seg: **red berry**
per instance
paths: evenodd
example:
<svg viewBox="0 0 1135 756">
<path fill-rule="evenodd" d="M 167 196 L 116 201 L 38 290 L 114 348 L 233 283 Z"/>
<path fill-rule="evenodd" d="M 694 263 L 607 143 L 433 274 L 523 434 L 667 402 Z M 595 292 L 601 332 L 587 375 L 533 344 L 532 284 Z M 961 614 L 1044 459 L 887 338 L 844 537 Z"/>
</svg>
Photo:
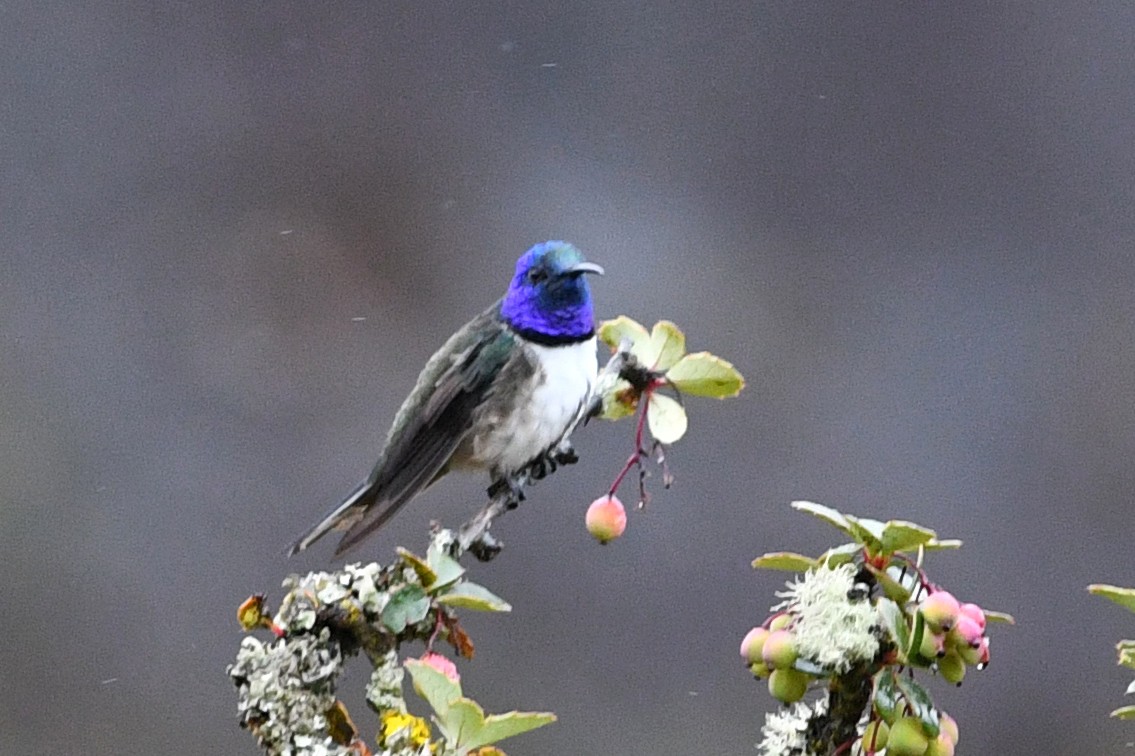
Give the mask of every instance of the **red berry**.
<svg viewBox="0 0 1135 756">
<path fill-rule="evenodd" d="M 592 502 L 587 511 L 585 521 L 589 533 L 601 543 L 606 543 L 622 535 L 626 527 L 626 511 L 620 500 L 615 495 L 605 495 Z"/>
</svg>

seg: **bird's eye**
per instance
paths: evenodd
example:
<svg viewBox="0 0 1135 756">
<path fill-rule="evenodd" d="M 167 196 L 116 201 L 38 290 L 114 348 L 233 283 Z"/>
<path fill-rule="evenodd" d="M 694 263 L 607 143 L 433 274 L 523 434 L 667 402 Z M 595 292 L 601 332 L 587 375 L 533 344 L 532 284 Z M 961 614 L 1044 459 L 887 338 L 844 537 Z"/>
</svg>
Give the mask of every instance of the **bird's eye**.
<svg viewBox="0 0 1135 756">
<path fill-rule="evenodd" d="M 548 276 L 547 272 L 540 268 L 534 268 L 529 271 L 528 276 L 530 282 L 534 284 L 538 284 L 546 280 Z"/>
</svg>

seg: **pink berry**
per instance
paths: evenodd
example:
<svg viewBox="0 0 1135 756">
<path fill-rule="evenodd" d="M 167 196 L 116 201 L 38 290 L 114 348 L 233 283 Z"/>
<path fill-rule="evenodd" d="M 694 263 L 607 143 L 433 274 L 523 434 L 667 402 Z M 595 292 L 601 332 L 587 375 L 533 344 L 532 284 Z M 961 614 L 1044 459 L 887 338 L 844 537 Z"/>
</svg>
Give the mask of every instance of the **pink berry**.
<svg viewBox="0 0 1135 756">
<path fill-rule="evenodd" d="M 763 661 L 762 651 L 765 641 L 771 632 L 763 627 L 755 627 L 747 633 L 741 644 L 740 650 L 742 658 L 748 663 L 751 664 Z"/>
<path fill-rule="evenodd" d="M 604 544 L 622 535 L 625 530 L 627 521 L 625 508 L 619 499 L 613 495 L 605 495 L 592 502 L 587 511 L 585 521 L 588 532 L 600 542 Z"/>
<path fill-rule="evenodd" d="M 941 590 L 930 595 L 923 600 L 919 608 L 925 621 L 936 631 L 942 631 L 949 630 L 958 619 L 960 611 L 960 605 L 954 596 L 947 591 Z"/>
<path fill-rule="evenodd" d="M 982 628 L 970 617 L 966 615 L 961 615 L 954 626 L 950 629 L 949 636 L 950 642 L 959 647 L 964 645 L 974 648 L 979 647 L 983 634 Z"/>
<path fill-rule="evenodd" d="M 984 612 L 981 607 L 973 603 L 965 603 L 960 605 L 960 611 L 962 615 L 970 617 L 978 624 L 983 632 L 986 627 L 986 617 Z"/>
<path fill-rule="evenodd" d="M 765 640 L 762 650 L 762 659 L 767 666 L 772 669 L 787 669 L 792 667 L 798 656 L 795 633 L 787 630 L 777 630 L 771 632 Z"/>
</svg>

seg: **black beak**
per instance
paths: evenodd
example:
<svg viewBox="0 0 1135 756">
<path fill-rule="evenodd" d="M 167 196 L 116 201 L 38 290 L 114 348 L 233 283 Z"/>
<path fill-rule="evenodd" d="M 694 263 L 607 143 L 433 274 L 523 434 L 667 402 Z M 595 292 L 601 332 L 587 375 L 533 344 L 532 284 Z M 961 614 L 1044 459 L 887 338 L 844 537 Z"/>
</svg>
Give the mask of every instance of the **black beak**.
<svg viewBox="0 0 1135 756">
<path fill-rule="evenodd" d="M 567 275 L 577 275 L 591 273 L 589 274 L 604 275 L 604 269 L 597 264 L 590 262 L 582 262 L 568 268 L 563 272 Z"/>
</svg>

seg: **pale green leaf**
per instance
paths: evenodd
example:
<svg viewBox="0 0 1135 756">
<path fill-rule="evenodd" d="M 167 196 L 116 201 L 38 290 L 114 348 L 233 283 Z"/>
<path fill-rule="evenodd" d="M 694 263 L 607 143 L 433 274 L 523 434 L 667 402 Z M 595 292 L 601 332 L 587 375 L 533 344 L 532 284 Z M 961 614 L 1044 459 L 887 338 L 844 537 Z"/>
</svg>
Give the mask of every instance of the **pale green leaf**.
<svg viewBox="0 0 1135 756">
<path fill-rule="evenodd" d="M 511 605 L 479 584 L 464 581 L 456 584 L 450 589 L 437 597 L 436 601 L 441 604 L 481 611 L 504 612 L 511 611 Z"/>
<path fill-rule="evenodd" d="M 795 501 L 790 505 L 795 509 L 810 514 L 831 524 L 839 529 L 848 535 L 853 535 L 852 529 L 850 524 L 845 516 L 837 510 L 820 504 L 806 501 Z"/>
<path fill-rule="evenodd" d="M 882 536 L 885 527 L 883 522 L 869 518 L 859 518 L 848 515 L 846 519 L 851 529 L 851 535 L 873 553 L 882 553 Z"/>
<path fill-rule="evenodd" d="M 488 716 L 484 718 L 479 730 L 475 736 L 468 736 L 462 732 L 461 745 L 471 749 L 496 743 L 504 739 L 528 732 L 556 721 L 555 715 L 549 712 L 520 712 L 515 711 L 502 714 Z"/>
<path fill-rule="evenodd" d="M 433 592 L 455 583 L 465 572 L 465 569 L 442 548 L 432 543 L 427 553 L 427 562 L 436 574 L 436 580 L 430 587 Z"/>
<path fill-rule="evenodd" d="M 410 673 L 415 691 L 428 703 L 441 720 L 445 717 L 451 703 L 461 697 L 462 693 L 460 684 L 425 662 L 414 659 L 404 661 L 404 668 Z"/>
<path fill-rule="evenodd" d="M 1135 693 L 1135 681 L 1132 681 L 1129 685 L 1125 692 L 1125 695 L 1130 695 Z"/>
<path fill-rule="evenodd" d="M 651 394 L 647 411 L 647 419 L 651 434 L 658 442 L 665 444 L 672 444 L 681 438 L 686 432 L 688 425 L 688 419 L 684 408 L 673 398 L 655 392 Z"/>
<path fill-rule="evenodd" d="M 648 350 L 640 359 L 644 365 L 651 369 L 659 371 L 666 371 L 679 361 L 685 353 L 685 337 L 683 333 L 673 322 L 662 320 L 654 324 L 651 332 Z"/>
<path fill-rule="evenodd" d="M 835 567 L 850 562 L 862 552 L 862 545 L 858 543 L 848 543 L 830 549 L 820 556 L 818 561 L 831 567 Z"/>
<path fill-rule="evenodd" d="M 884 553 L 889 554 L 900 551 L 907 551 L 927 543 L 937 536 L 934 531 L 910 522 L 893 520 L 886 522 L 881 535 L 881 540 Z"/>
<path fill-rule="evenodd" d="M 1105 598 L 1126 608 L 1131 611 L 1135 612 L 1135 589 L 1131 588 L 1126 588 L 1103 584 L 1093 584 L 1088 586 L 1088 590 L 1093 594 Z"/>
<path fill-rule="evenodd" d="M 958 539 L 939 539 L 936 538 L 922 545 L 926 551 L 946 550 L 955 550 L 961 548 L 963 542 Z"/>
<path fill-rule="evenodd" d="M 714 398 L 726 398 L 736 396 L 744 386 L 744 379 L 732 364 L 707 352 L 700 352 L 686 355 L 667 371 L 666 377 L 681 393 Z"/>
<path fill-rule="evenodd" d="M 469 744 L 479 739 L 484 723 L 485 717 L 484 711 L 481 706 L 471 699 L 460 697 L 450 702 L 449 706 L 444 716 L 438 716 L 438 722 L 440 727 L 445 734 L 447 741 L 458 749 L 463 754 L 472 748 Z"/>
<path fill-rule="evenodd" d="M 1015 620 L 1012 615 L 1005 613 L 991 610 L 983 609 L 983 612 L 987 622 L 994 623 L 1001 623 L 1013 625 L 1015 624 Z"/>
<path fill-rule="evenodd" d="M 818 566 L 819 561 L 811 557 L 791 552 L 773 552 L 765 554 L 752 561 L 752 567 L 757 568 L 781 570 L 796 572 L 805 572 Z"/>
<path fill-rule="evenodd" d="M 424 619 L 429 611 L 430 601 L 423 588 L 416 584 L 407 584 L 392 594 L 389 601 L 381 612 L 381 621 L 388 629 L 397 634 L 402 632 L 408 625 L 417 623 Z"/>
<path fill-rule="evenodd" d="M 1135 705 L 1122 707 L 1111 712 L 1111 716 L 1120 719 L 1135 719 Z"/>
<path fill-rule="evenodd" d="M 600 325 L 597 332 L 599 339 L 610 347 L 615 352 L 625 338 L 632 343 L 632 352 L 638 357 L 640 351 L 647 349 L 651 339 L 651 335 L 642 324 L 624 315 L 622 315 L 614 319 L 603 321 Z"/>
</svg>

